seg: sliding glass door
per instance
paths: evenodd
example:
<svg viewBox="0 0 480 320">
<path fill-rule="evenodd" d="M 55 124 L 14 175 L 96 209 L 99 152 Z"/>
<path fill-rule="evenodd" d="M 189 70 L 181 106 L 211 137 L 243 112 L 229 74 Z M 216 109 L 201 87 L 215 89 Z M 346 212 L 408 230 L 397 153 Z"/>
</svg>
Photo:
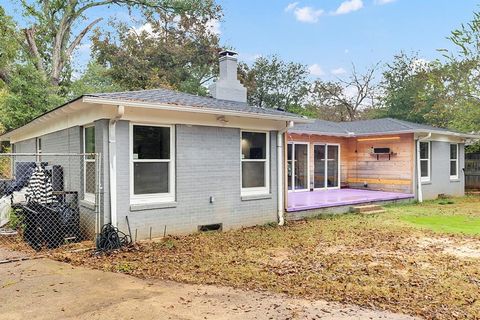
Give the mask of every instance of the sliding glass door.
<svg viewBox="0 0 480 320">
<path fill-rule="evenodd" d="M 340 155 L 339 157 L 340 152 L 339 145 L 321 144 L 314 144 L 314 189 L 331 188 L 340 188 Z"/>
<path fill-rule="evenodd" d="M 287 149 L 288 175 L 288 191 L 305 191 L 309 189 L 309 160 L 308 162 L 309 154 L 309 147 L 308 143 L 289 143 Z"/>
</svg>

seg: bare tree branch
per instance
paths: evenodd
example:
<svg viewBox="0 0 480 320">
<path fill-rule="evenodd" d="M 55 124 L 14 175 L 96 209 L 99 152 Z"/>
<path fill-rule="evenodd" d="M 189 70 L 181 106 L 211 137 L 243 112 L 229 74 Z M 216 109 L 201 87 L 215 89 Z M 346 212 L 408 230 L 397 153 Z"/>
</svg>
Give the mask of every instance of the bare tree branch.
<svg viewBox="0 0 480 320">
<path fill-rule="evenodd" d="M 34 25 L 33 27 L 24 29 L 24 33 L 26 38 L 29 50 L 33 57 L 35 62 L 36 67 L 41 73 L 45 75 L 45 69 L 43 63 L 42 58 L 40 54 L 36 43 L 35 36 L 36 30 Z"/>
</svg>

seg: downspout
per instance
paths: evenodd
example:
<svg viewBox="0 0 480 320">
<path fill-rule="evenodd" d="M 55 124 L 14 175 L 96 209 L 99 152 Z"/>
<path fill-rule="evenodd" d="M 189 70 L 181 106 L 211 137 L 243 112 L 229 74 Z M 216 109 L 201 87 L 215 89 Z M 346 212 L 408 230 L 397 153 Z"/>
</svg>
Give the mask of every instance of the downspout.
<svg viewBox="0 0 480 320">
<path fill-rule="evenodd" d="M 116 176 L 116 123 L 123 117 L 124 113 L 124 106 L 120 105 L 117 108 L 115 117 L 109 121 L 109 163 L 110 197 L 110 221 L 113 226 L 117 226 L 117 199 Z"/>
<path fill-rule="evenodd" d="M 420 143 L 423 141 L 430 139 L 432 135 L 431 131 L 428 135 L 422 138 L 418 138 L 417 141 L 417 194 L 418 192 L 417 197 L 418 202 L 423 202 L 422 182 L 421 179 L 421 171 L 420 150 Z M 429 150 L 429 157 L 431 157 L 431 150 Z"/>
<path fill-rule="evenodd" d="M 283 226 L 285 221 L 284 220 L 284 176 L 284 151 L 283 153 L 284 146 L 283 139 L 283 135 L 289 128 L 293 127 L 293 121 L 287 122 L 285 127 L 277 132 L 277 187 L 278 197 L 277 195 L 278 203 L 277 205 L 278 209 L 278 225 Z"/>
</svg>

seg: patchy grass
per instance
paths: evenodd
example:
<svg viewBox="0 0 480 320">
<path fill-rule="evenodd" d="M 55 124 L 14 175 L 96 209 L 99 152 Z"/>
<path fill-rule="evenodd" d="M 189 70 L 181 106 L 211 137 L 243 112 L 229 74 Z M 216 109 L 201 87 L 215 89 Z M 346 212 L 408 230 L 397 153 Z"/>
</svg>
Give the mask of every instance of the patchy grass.
<svg viewBox="0 0 480 320">
<path fill-rule="evenodd" d="M 463 231 L 460 219 L 477 219 L 480 215 L 480 198 L 453 199 L 454 204 L 446 204 L 441 201 L 388 207 L 385 214 L 370 216 L 345 215 L 306 220 L 283 227 L 265 226 L 221 233 L 209 233 L 178 237 L 170 237 L 154 242 L 146 242 L 129 249 L 99 257 L 86 252 L 56 256 L 74 264 L 116 272 L 120 272 L 144 278 L 165 279 L 194 283 L 224 285 L 247 289 L 266 290 L 313 299 L 324 299 L 356 304 L 365 307 L 385 309 L 433 319 L 480 319 L 480 236 L 475 233 L 445 233 L 439 229 L 434 232 L 424 228 L 417 228 L 414 222 L 428 217 L 429 225 L 439 225 L 433 222 L 436 218 L 448 222 L 457 221 Z"/>
</svg>

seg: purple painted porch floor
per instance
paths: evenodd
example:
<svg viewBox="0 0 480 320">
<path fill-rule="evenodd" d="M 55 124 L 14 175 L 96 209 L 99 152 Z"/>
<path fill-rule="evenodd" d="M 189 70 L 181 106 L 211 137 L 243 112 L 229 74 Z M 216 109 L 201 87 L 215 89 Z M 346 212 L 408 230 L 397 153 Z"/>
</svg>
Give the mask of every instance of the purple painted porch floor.
<svg viewBox="0 0 480 320">
<path fill-rule="evenodd" d="M 313 209 L 330 207 L 352 205 L 380 201 L 385 201 L 405 199 L 413 198 L 414 194 L 407 194 L 391 192 L 378 191 L 354 189 L 335 189 L 331 190 L 308 191 L 302 192 L 290 192 L 288 195 L 288 202 L 287 211 L 292 212 Z"/>
</svg>

